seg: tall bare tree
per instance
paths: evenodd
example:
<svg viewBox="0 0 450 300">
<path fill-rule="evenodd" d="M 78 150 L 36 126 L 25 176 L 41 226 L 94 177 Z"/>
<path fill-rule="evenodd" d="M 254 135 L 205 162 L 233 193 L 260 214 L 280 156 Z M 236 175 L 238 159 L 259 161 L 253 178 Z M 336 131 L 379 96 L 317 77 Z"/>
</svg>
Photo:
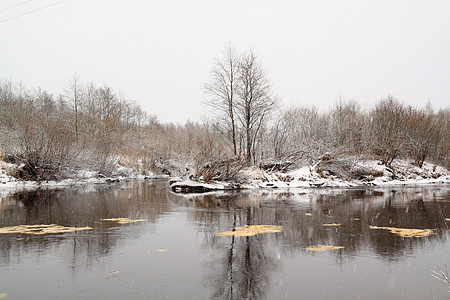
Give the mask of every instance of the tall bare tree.
<svg viewBox="0 0 450 300">
<path fill-rule="evenodd" d="M 78 142 L 79 138 L 79 113 L 81 105 L 82 97 L 82 89 L 80 81 L 78 76 L 75 72 L 72 77 L 67 84 L 67 85 L 65 89 L 65 95 L 67 99 L 73 108 L 74 118 L 74 125 L 76 141 Z"/>
<path fill-rule="evenodd" d="M 235 112 L 235 108 L 238 74 L 238 58 L 232 45 L 228 44 L 225 49 L 221 58 L 216 60 L 213 68 L 211 71 L 212 78 L 210 82 L 204 84 L 203 87 L 205 91 L 209 96 L 208 100 L 204 103 L 215 109 L 218 114 L 225 118 L 226 126 L 226 135 L 231 139 L 234 155 L 237 155 L 237 148 Z"/>
<path fill-rule="evenodd" d="M 252 51 L 243 55 L 239 65 L 239 88 L 238 93 L 239 97 L 236 102 L 237 116 L 243 128 L 245 136 L 246 152 L 247 163 L 251 163 L 254 157 L 255 147 L 255 142 L 261 129 L 270 116 L 276 106 L 277 101 L 271 94 L 271 84 L 261 64 L 254 53 Z"/>
</svg>

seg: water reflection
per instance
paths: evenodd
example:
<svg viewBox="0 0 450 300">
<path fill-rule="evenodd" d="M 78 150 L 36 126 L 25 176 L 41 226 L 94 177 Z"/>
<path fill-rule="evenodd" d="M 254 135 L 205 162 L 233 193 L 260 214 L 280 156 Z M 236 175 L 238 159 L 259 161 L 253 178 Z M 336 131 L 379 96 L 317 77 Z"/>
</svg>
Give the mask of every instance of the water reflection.
<svg viewBox="0 0 450 300">
<path fill-rule="evenodd" d="M 212 249 L 211 255 L 211 259 L 209 263 L 210 269 L 207 274 L 205 281 L 208 285 L 212 284 L 214 291 L 213 297 L 217 299 L 263 299 L 270 285 L 270 277 L 272 273 L 277 270 L 279 266 L 275 254 L 269 245 L 268 240 L 272 236 L 264 235 L 259 235 L 243 237 L 218 237 L 215 235 L 210 239 L 205 240 L 211 242 L 204 245 Z M 247 207 L 240 211 L 233 210 L 228 216 L 232 222 L 231 227 L 236 227 L 238 222 L 248 225 L 252 225 L 258 218 L 255 213 L 260 210 L 255 210 L 254 207 Z"/>
<path fill-rule="evenodd" d="M 13 259 L 19 259 L 29 253 L 37 252 L 43 254 L 47 251 L 72 253 L 70 265 L 74 271 L 80 267 L 89 267 L 101 257 L 107 256 L 116 246 L 120 240 L 134 238 L 138 235 L 141 227 L 136 224 L 127 235 L 117 224 L 109 222 L 101 222 L 100 219 L 117 217 L 138 218 L 145 218 L 150 222 L 155 223 L 161 215 L 169 213 L 171 195 L 165 187 L 165 183 L 137 181 L 132 181 L 115 185 L 98 185 L 58 189 L 43 189 L 32 191 L 23 191 L 8 195 L 0 201 L 0 227 L 12 226 L 24 224 L 28 225 L 39 224 L 56 224 L 66 226 L 80 227 L 89 226 L 95 229 L 90 232 L 80 232 L 61 235 L 33 236 L 14 234 L 0 235 L 0 263 L 7 264 Z"/>
<path fill-rule="evenodd" d="M 126 264 L 142 265 L 141 276 L 129 275 L 131 283 L 142 279 L 141 292 L 160 289 L 169 265 L 180 271 L 166 288 L 176 289 L 183 272 L 189 273 L 195 260 L 201 261 L 200 282 L 190 290 L 196 298 L 201 291 L 207 291 L 212 299 L 254 299 L 271 298 L 273 289 L 280 288 L 280 283 L 273 280 L 288 269 L 286 256 L 294 261 L 305 258 L 318 261 L 324 254 L 305 251 L 310 245 L 333 245 L 345 248 L 327 253 L 324 257 L 333 257 L 336 263 L 343 267 L 348 259 L 369 257 L 390 263 L 400 262 L 414 256 L 417 252 L 448 245 L 449 232 L 446 218 L 450 218 L 450 190 L 448 186 L 408 188 L 334 189 L 303 189 L 285 191 L 269 190 L 182 195 L 172 193 L 164 180 L 150 181 L 132 181 L 119 184 L 21 192 L 0 198 L 0 227 L 28 224 L 55 224 L 80 227 L 87 226 L 94 227 L 93 231 L 44 236 L 0 235 L 0 266 L 8 270 L 9 266 L 23 267 L 22 260 L 28 263 L 41 258 L 52 259 L 61 257 L 74 279 L 93 272 L 100 260 L 110 259 L 109 265 L 120 256 L 126 257 Z M 260 224 L 285 226 L 282 232 L 243 237 L 222 237 L 215 234 L 239 226 Z M 384 230 L 371 230 L 370 225 L 406 228 L 426 228 L 434 230 L 435 235 L 424 238 L 402 238 Z M 171 242 L 172 247 L 165 260 L 148 255 L 148 247 L 163 246 Z M 149 220 L 145 222 L 122 226 L 109 222 L 101 222 L 100 219 L 118 217 Z M 141 255 L 129 256 L 122 251 L 131 245 L 135 245 L 133 251 Z M 311 270 L 296 270 L 295 276 L 305 276 Z M 199 244 L 190 241 L 192 233 L 199 238 Z M 168 226 L 166 217 L 176 215 L 175 219 Z M 329 223 L 341 224 L 334 227 L 322 226 Z M 157 268 L 160 273 L 150 273 Z M 187 292 L 181 289 L 179 295 Z M 77 293 L 72 298 L 80 298 Z M 94 294 L 84 294 L 88 298 Z M 318 265 L 319 269 L 328 266 Z"/>
<path fill-rule="evenodd" d="M 262 299 L 270 288 L 270 276 L 281 268 L 280 252 L 287 252 L 292 255 L 298 252 L 304 253 L 309 245 L 327 245 L 344 246 L 343 250 L 334 251 L 337 261 L 342 261 L 342 255 L 350 256 L 374 254 L 381 258 L 394 261 L 404 258 L 428 244 L 444 243 L 448 237 L 447 231 L 448 227 L 445 217 L 450 215 L 450 206 L 443 202 L 442 198 L 450 199 L 447 189 L 434 189 L 432 194 L 427 188 L 419 189 L 406 189 L 378 190 L 322 190 L 290 192 L 264 191 L 190 196 L 192 205 L 197 208 L 190 215 L 194 222 L 209 230 L 203 246 L 213 250 L 208 266 L 207 279 L 214 278 L 214 299 Z M 218 237 L 215 233 L 236 227 L 253 224 L 284 225 L 284 231 L 280 233 L 247 237 Z M 370 225 L 410 228 L 432 228 L 436 234 L 428 238 L 403 238 L 383 230 L 371 230 Z M 342 225 L 330 228 L 322 225 L 331 223 Z M 268 239 L 277 240 L 269 244 Z M 316 255 L 314 252 L 305 255 Z"/>
</svg>

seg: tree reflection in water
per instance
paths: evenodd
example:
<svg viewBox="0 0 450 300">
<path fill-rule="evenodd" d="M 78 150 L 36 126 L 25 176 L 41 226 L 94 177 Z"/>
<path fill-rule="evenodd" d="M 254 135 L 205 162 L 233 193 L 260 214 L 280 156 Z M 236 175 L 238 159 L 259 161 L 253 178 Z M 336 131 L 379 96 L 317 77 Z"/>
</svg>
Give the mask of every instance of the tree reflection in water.
<svg viewBox="0 0 450 300">
<path fill-rule="evenodd" d="M 268 190 L 182 195 L 172 193 L 164 181 L 133 181 L 116 185 L 80 187 L 16 193 L 2 198 L 0 202 L 0 227 L 27 224 L 55 224 L 80 227 L 93 226 L 93 231 L 44 236 L 0 235 L 0 264 L 18 266 L 25 274 L 27 270 L 19 260 L 37 260 L 41 257 L 53 258 L 63 256 L 62 268 L 68 263 L 73 279 L 91 273 L 100 260 L 107 257 L 118 258 L 112 250 L 128 248 L 124 246 L 137 245 L 132 249 L 141 255 L 128 254 L 133 264 L 129 271 L 142 267 L 139 274 L 129 273 L 127 278 L 141 282 L 143 290 L 152 280 L 152 287 L 175 280 L 184 281 L 183 274 L 199 260 L 202 267 L 193 274 L 191 282 L 195 282 L 197 274 L 203 274 L 203 283 L 199 279 L 193 293 L 203 284 L 214 299 L 258 299 L 271 297 L 274 290 L 284 290 L 274 279 L 285 274 L 289 262 L 305 264 L 305 260 L 327 257 L 336 258 L 337 264 L 344 267 L 345 260 L 360 256 L 396 262 L 410 257 L 420 249 L 431 248 L 447 243 L 449 235 L 446 218 L 450 218 L 449 191 L 448 186 L 441 187 L 344 189 L 299 189 L 286 191 Z M 219 236 L 215 234 L 243 225 L 273 225 L 284 226 L 284 231 L 245 237 Z M 384 230 L 371 230 L 370 225 L 388 227 L 433 229 L 436 234 L 423 238 L 403 238 Z M 153 255 L 148 249 L 168 239 L 164 230 L 169 222 L 174 230 L 171 235 L 171 250 L 166 257 Z M 146 219 L 149 221 L 123 226 L 100 221 L 101 218 L 126 217 L 132 219 Z M 322 244 L 346 247 L 326 254 L 307 252 L 306 247 Z M 301 265 L 289 275 L 305 279 L 323 274 L 304 270 Z M 200 236 L 200 246 L 190 238 Z M 342 224 L 337 227 L 322 226 L 331 223 Z M 177 268 L 178 274 L 170 273 L 170 267 Z M 130 287 L 127 282 L 113 287 Z M 174 216 L 168 223 L 166 215 Z M 186 233 L 182 239 L 178 231 Z M 106 267 L 112 267 L 114 263 L 106 263 Z M 60 261 L 54 265 L 61 267 Z"/>
<path fill-rule="evenodd" d="M 263 299 L 270 286 L 270 275 L 279 268 L 274 253 L 269 250 L 267 239 L 272 236 L 260 234 L 252 236 L 240 237 L 236 236 L 218 237 L 214 232 L 210 232 L 204 247 L 213 248 L 211 260 L 208 265 L 210 269 L 207 273 L 205 280 L 208 286 L 212 285 L 214 289 L 213 298 L 218 299 Z M 227 208 L 226 220 L 220 220 L 225 215 L 207 211 L 200 210 L 193 213 L 197 223 L 211 222 L 207 225 L 215 228 L 217 233 L 220 230 L 229 230 L 238 226 L 259 224 L 266 219 L 261 213 L 265 213 L 259 200 L 254 198 L 250 202 L 247 194 L 234 194 L 235 200 L 221 198 L 217 199 L 214 195 L 202 197 L 201 201 L 195 201 L 195 205 L 202 207 L 219 207 L 223 206 Z M 232 228 L 223 228 L 224 225 Z"/>
<path fill-rule="evenodd" d="M 92 185 L 73 188 L 51 189 L 40 189 L 32 191 L 22 191 L 6 196 L 0 203 L 0 227 L 12 226 L 24 224 L 54 224 L 79 227 L 88 226 L 95 228 L 91 233 L 81 232 L 74 234 L 70 234 L 46 236 L 30 236 L 16 235 L 16 239 L 10 235 L 0 235 L 0 262 L 8 264 L 12 257 L 18 257 L 29 252 L 37 251 L 43 253 L 49 249 L 53 249 L 56 253 L 72 253 L 71 266 L 74 276 L 77 268 L 90 268 L 99 258 L 108 256 L 120 240 L 134 238 L 139 234 L 139 226 L 134 226 L 130 235 L 114 234 L 114 229 L 119 225 L 99 221 L 103 218 L 118 217 L 127 217 L 133 219 L 144 217 L 150 222 L 156 222 L 160 216 L 170 212 L 170 199 L 175 198 L 166 188 L 166 182 L 161 183 L 157 182 L 132 181 L 115 185 Z M 72 239 L 73 243 L 67 243 L 68 239 Z"/>
<path fill-rule="evenodd" d="M 428 188 L 369 189 L 331 189 L 283 192 L 273 191 L 258 191 L 226 194 L 222 193 L 204 195 L 190 196 L 190 203 L 196 208 L 190 215 L 206 231 L 203 247 L 212 249 L 205 284 L 209 286 L 213 283 L 214 292 L 213 297 L 219 299 L 262 299 L 270 287 L 270 276 L 280 268 L 279 253 L 304 253 L 306 248 L 311 245 L 329 245 L 344 246 L 343 250 L 333 251 L 339 262 L 343 257 L 366 251 L 387 260 L 398 260 L 429 243 L 437 243 L 446 241 L 447 222 L 444 217 L 450 215 L 450 206 L 441 204 L 435 195 L 428 192 Z M 250 237 L 217 237 L 215 233 L 239 226 L 254 224 L 283 225 L 285 230 L 281 233 L 258 235 Z M 388 232 L 369 229 L 370 225 L 398 227 L 403 228 L 427 228 L 435 230 L 436 235 L 426 238 L 402 238 Z M 341 223 L 340 227 L 324 227 L 325 223 Z"/>
</svg>

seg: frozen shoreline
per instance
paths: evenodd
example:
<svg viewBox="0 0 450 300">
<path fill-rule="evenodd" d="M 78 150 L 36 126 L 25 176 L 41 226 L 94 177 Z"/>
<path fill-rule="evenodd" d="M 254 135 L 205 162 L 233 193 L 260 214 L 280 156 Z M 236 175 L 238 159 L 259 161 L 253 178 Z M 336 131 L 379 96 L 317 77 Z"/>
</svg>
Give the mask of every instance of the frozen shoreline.
<svg viewBox="0 0 450 300">
<path fill-rule="evenodd" d="M 300 189 L 331 188 L 343 188 L 366 187 L 377 187 L 400 186 L 415 186 L 437 184 L 450 184 L 450 176 L 446 176 L 435 179 L 426 179 L 416 180 L 412 179 L 404 180 L 397 180 L 381 181 L 365 182 L 354 180 L 350 181 L 340 180 L 328 180 L 306 181 L 301 181 L 285 182 L 277 180 L 275 181 L 268 181 L 254 180 L 250 183 L 237 184 L 233 184 L 225 182 L 213 181 L 207 183 L 188 180 L 182 180 L 174 182 L 170 186 L 174 192 L 191 193 L 232 190 L 245 189 Z"/>
<path fill-rule="evenodd" d="M 412 165 L 410 161 L 400 161 L 393 163 L 394 175 L 390 169 L 374 160 L 366 160 L 356 162 L 356 168 L 364 168 L 370 172 L 379 176 L 367 176 L 362 179 L 345 179 L 331 174 L 326 170 L 318 170 L 317 166 L 305 166 L 287 173 L 275 172 L 269 172 L 256 168 L 249 168 L 242 170 L 239 175 L 242 179 L 238 182 L 223 182 L 217 181 L 205 182 L 179 178 L 173 178 L 168 181 L 173 191 L 187 193 L 245 189 L 274 189 L 319 188 L 333 187 L 342 188 L 378 186 L 411 186 L 435 184 L 450 184 L 450 172 L 445 168 L 427 163 L 421 168 Z M 92 171 L 84 170 L 74 172 L 71 178 L 58 181 L 50 181 L 42 182 L 18 180 L 8 175 L 6 170 L 15 166 L 4 162 L 0 162 L 0 191 L 8 192 L 18 190 L 58 187 L 80 186 L 90 184 L 104 184 L 133 179 L 145 179 L 170 178 L 166 175 L 157 175 L 147 172 L 144 176 L 129 168 L 122 167 L 115 171 L 111 177 L 107 177 Z"/>
<path fill-rule="evenodd" d="M 207 183 L 200 181 L 196 181 L 179 179 L 172 179 L 170 185 L 172 189 L 177 192 L 206 192 L 218 190 L 251 189 L 277 189 L 312 188 L 344 188 L 378 186 L 411 186 L 435 184 L 450 184 L 450 172 L 446 169 L 442 167 L 426 163 L 422 168 L 412 165 L 410 161 L 403 160 L 393 163 L 394 172 L 392 169 L 380 164 L 375 160 L 357 161 L 354 167 L 358 169 L 364 168 L 369 173 L 378 175 L 361 176 L 364 178 L 358 179 L 348 179 L 333 175 L 325 169 L 320 169 L 316 166 L 306 166 L 286 173 L 276 172 L 266 172 L 260 169 L 255 168 L 251 168 L 241 171 L 240 175 L 243 179 L 242 182 L 233 183 L 213 181 Z"/>
<path fill-rule="evenodd" d="M 7 174 L 7 170 L 10 169 L 16 168 L 17 166 L 0 161 L 0 196 L 2 192 L 7 193 L 18 190 L 31 190 L 41 188 L 66 187 L 75 186 L 79 186 L 91 184 L 105 184 L 134 179 L 145 179 L 168 178 L 166 175 L 156 175 L 150 172 L 146 172 L 146 174 L 140 174 L 131 168 L 121 167 L 117 168 L 113 173 L 112 176 L 105 176 L 96 172 L 88 170 L 81 170 L 74 172 L 67 179 L 38 182 L 36 181 L 27 181 L 19 180 Z"/>
</svg>

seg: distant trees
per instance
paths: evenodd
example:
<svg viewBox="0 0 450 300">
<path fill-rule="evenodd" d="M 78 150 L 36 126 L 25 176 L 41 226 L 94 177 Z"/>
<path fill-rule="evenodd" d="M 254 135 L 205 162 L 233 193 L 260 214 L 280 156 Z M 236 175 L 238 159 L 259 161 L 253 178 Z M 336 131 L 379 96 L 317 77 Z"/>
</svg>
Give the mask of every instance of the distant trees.
<svg viewBox="0 0 450 300">
<path fill-rule="evenodd" d="M 375 106 L 371 113 L 371 123 L 372 141 L 371 143 L 373 152 L 381 157 L 382 162 L 387 165 L 390 166 L 392 162 L 399 154 L 406 142 L 405 129 L 405 124 L 406 114 L 404 106 L 396 99 L 389 95 L 388 97 L 379 101 Z"/>
<path fill-rule="evenodd" d="M 436 113 L 428 104 L 425 108 L 416 108 L 405 105 L 391 95 L 377 102 L 372 109 L 362 110 L 356 102 L 343 99 L 338 99 L 329 111 L 320 113 L 316 107 L 292 107 L 281 110 L 271 127 L 270 134 L 271 145 L 270 150 L 275 160 L 305 160 L 313 162 L 326 152 L 341 154 L 374 157 L 379 158 L 382 163 L 390 166 L 396 158 L 412 158 L 415 164 L 422 168 L 425 159 L 430 159 L 437 163 L 449 167 L 449 109 L 442 110 Z"/>
<path fill-rule="evenodd" d="M 407 153 L 420 168 L 424 162 L 432 153 L 436 153 L 436 151 L 439 146 L 442 136 L 443 127 L 441 121 L 434 113 L 430 105 L 425 108 L 417 109 L 409 109 L 405 120 L 407 131 L 407 135 L 405 135 L 407 146 Z"/>
<path fill-rule="evenodd" d="M 277 118 L 270 131 L 271 135 L 270 139 L 272 142 L 273 157 L 277 160 L 291 160 L 295 161 L 302 160 L 310 162 L 325 152 L 330 151 L 331 147 L 331 142 L 328 137 L 329 123 L 326 117 L 321 115 L 316 107 L 290 107 L 282 110 Z"/>
<path fill-rule="evenodd" d="M 139 105 L 130 101 L 120 99 L 109 86 L 97 87 L 92 84 L 82 84 L 76 75 L 69 83 L 63 94 L 56 97 L 40 89 L 27 90 L 8 81 L 0 82 L 0 151 L 6 155 L 9 160 L 23 165 L 20 177 L 31 180 L 46 180 L 60 178 L 71 168 L 75 169 L 85 167 L 104 173 L 110 172 L 109 162 L 116 160 L 118 156 L 125 157 L 136 154 L 135 160 L 143 153 L 142 149 L 131 150 L 128 143 L 132 144 L 131 139 L 142 140 L 141 130 L 148 125 L 155 118 L 143 112 Z"/>
<path fill-rule="evenodd" d="M 131 167 L 143 173 L 151 170 L 168 174 L 193 176 L 207 180 L 215 178 L 233 178 L 243 165 L 275 165 L 280 162 L 286 165 L 314 164 L 328 152 L 332 154 L 378 159 L 389 167 L 396 158 L 407 158 L 421 168 L 427 159 L 450 168 L 450 108 L 435 112 L 429 104 L 421 109 L 405 105 L 391 95 L 381 99 L 372 108 L 362 109 L 356 101 L 340 99 L 327 111 L 319 111 L 317 107 L 290 107 L 280 108 L 272 92 L 270 81 L 259 60 L 252 51 L 239 55 L 229 45 L 221 58 L 216 61 L 211 72 L 211 81 L 202 85 L 208 96 L 206 104 L 214 110 L 215 118 L 202 124 L 193 121 L 182 124 L 161 124 L 156 117 L 147 113 L 137 103 L 117 94 L 112 87 L 82 82 L 75 74 L 69 81 L 62 94 L 55 96 L 40 89 L 27 89 L 21 85 L 6 81 L 0 82 L 0 152 L 9 160 L 22 166 L 16 175 L 24 179 L 39 180 L 59 179 L 81 169 L 89 169 L 104 174 L 111 174 L 114 166 L 121 165 Z"/>
<path fill-rule="evenodd" d="M 77 156 L 72 146 L 75 141 L 68 111 L 64 109 L 64 102 L 54 100 L 50 94 L 40 89 L 24 92 L 20 87 L 19 91 L 9 82 L 3 82 L 0 87 L 1 92 L 8 91 L 9 98 L 4 98 L 2 93 L 0 104 L 0 110 L 6 112 L 0 120 L 0 128 L 2 135 L 0 142 L 0 151 L 5 153 L 9 159 L 22 164 L 20 177 L 29 180 L 46 180 L 55 178 L 62 168 Z"/>
<path fill-rule="evenodd" d="M 237 155 L 237 148 L 239 143 L 239 154 L 244 154 L 248 163 L 256 163 L 256 147 L 258 139 L 271 114 L 275 109 L 277 101 L 272 95 L 270 82 L 260 62 L 255 54 L 251 51 L 242 55 L 237 56 L 234 49 L 229 45 L 225 50 L 223 58 L 217 60 L 211 72 L 212 76 L 211 82 L 205 83 L 203 88 L 209 97 L 205 102 L 208 106 L 212 107 L 221 118 L 219 122 L 215 122 L 215 127 L 231 140 L 234 154 Z"/>
<path fill-rule="evenodd" d="M 351 147 L 355 149 L 362 148 L 361 141 L 362 128 L 364 124 L 364 115 L 361 110 L 359 104 L 355 101 L 348 100 L 341 98 L 334 103 L 331 109 L 329 118 L 330 122 L 330 133 L 333 139 L 332 143 L 334 147 Z"/>
</svg>

